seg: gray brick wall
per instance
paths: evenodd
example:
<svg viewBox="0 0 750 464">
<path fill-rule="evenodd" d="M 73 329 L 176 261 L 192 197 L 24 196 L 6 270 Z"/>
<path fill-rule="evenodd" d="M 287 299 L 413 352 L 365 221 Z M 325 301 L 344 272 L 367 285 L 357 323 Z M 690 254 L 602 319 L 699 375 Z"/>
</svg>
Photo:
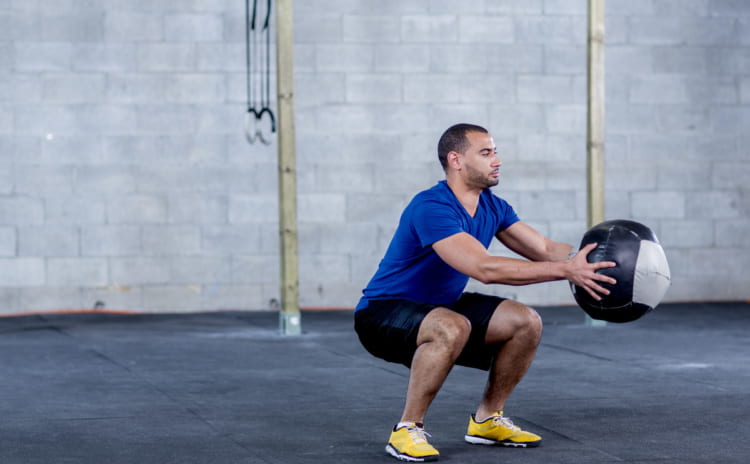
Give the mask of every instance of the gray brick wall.
<svg viewBox="0 0 750 464">
<path fill-rule="evenodd" d="M 278 259 L 276 146 L 248 145 L 243 134 L 245 90 L 244 3 L 240 1 L 95 0 L 55 3 L 9 1 L 0 5 L 0 313 L 90 307 L 103 300 L 108 308 L 153 311 L 190 311 L 224 309 L 267 309 L 278 296 Z M 383 253 L 401 211 L 412 195 L 443 176 L 434 155 L 436 139 L 445 127 L 460 120 L 480 123 L 492 130 L 504 161 L 502 181 L 496 192 L 510 201 L 524 220 L 555 239 L 576 243 L 585 230 L 585 0 L 395 0 L 381 1 L 307 0 L 294 3 L 300 251 L 300 301 L 303 306 L 353 306 Z M 743 267 L 750 259 L 750 160 L 746 133 L 750 117 L 750 2 L 731 0 L 607 0 L 607 217 L 640 220 L 659 233 L 672 266 L 673 282 L 667 300 L 750 300 L 750 284 Z M 484 286 L 472 281 L 470 288 L 522 299 L 531 304 L 573 303 L 569 288 L 563 282 L 526 287 Z M 492 252 L 512 255 L 495 244 Z"/>
</svg>

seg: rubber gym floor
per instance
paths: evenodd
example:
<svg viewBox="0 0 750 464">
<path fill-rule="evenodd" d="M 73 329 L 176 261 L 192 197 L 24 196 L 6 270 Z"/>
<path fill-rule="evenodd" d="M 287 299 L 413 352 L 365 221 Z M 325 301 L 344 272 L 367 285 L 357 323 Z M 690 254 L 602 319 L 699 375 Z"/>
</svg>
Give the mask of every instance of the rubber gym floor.
<svg viewBox="0 0 750 464">
<path fill-rule="evenodd" d="M 350 311 L 302 312 L 302 336 L 281 336 L 276 312 L 221 312 L 163 315 L 47 314 L 0 318 L 0 463 L 396 463 L 384 451 L 387 437 L 401 410 L 408 372 L 404 367 L 375 359 L 362 349 L 352 329 L 352 316 Z M 510 449 L 466 444 L 462 437 L 485 382 L 484 372 L 455 367 L 427 415 L 426 426 L 442 463 L 750 463 L 750 303 L 664 304 L 634 323 L 588 327 L 580 310 L 573 307 L 537 307 L 545 322 L 545 332 L 535 362 L 505 408 L 516 423 L 543 436 L 543 444 L 537 449 Z"/>
</svg>

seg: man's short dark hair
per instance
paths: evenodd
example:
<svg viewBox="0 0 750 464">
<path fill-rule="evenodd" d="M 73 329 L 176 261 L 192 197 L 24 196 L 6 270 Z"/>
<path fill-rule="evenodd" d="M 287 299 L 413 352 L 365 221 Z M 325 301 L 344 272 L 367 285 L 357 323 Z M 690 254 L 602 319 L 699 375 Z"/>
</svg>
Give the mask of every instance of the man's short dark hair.
<svg viewBox="0 0 750 464">
<path fill-rule="evenodd" d="M 487 129 L 477 125 L 465 123 L 459 123 L 448 128 L 441 136 L 438 143 L 438 158 L 444 170 L 447 170 L 447 156 L 449 152 L 454 151 L 462 153 L 468 148 L 469 142 L 466 134 L 470 132 L 488 133 Z"/>
</svg>

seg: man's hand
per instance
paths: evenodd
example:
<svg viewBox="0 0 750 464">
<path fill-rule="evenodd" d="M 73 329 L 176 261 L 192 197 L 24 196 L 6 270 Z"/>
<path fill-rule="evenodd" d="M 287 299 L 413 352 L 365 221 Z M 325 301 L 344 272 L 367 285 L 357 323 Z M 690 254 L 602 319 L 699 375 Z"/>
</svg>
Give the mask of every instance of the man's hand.
<svg viewBox="0 0 750 464">
<path fill-rule="evenodd" d="M 591 243 L 584 247 L 568 261 L 567 278 L 570 282 L 586 290 L 596 301 L 600 301 L 602 297 L 599 295 L 609 295 L 610 291 L 598 284 L 601 282 L 615 285 L 616 281 L 614 278 L 595 272 L 600 269 L 615 267 L 617 263 L 610 261 L 603 261 L 592 263 L 588 263 L 587 258 L 588 254 L 599 244 Z"/>
</svg>

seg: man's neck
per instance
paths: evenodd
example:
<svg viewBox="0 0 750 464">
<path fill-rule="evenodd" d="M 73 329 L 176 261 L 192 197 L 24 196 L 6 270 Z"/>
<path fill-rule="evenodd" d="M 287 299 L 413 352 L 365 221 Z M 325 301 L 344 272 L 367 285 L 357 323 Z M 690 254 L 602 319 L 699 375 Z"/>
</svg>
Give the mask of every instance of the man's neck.
<svg viewBox="0 0 750 464">
<path fill-rule="evenodd" d="M 449 187 L 458 200 L 472 217 L 475 215 L 481 193 L 484 189 L 467 186 L 462 180 L 452 177 L 447 177 L 446 180 Z"/>
</svg>

